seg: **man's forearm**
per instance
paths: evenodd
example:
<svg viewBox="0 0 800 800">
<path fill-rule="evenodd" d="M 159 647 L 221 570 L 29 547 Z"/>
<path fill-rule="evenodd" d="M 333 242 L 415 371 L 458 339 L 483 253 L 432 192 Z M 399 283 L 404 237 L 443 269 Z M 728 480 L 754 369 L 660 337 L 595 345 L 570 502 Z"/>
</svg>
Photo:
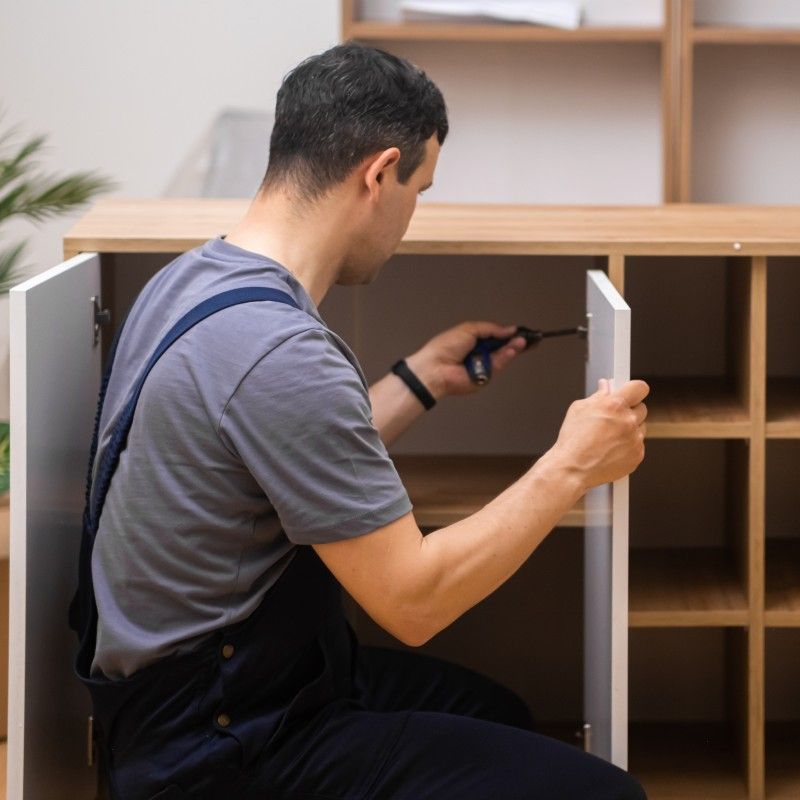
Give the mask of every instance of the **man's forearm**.
<svg viewBox="0 0 800 800">
<path fill-rule="evenodd" d="M 517 481 L 479 511 L 467 518 L 425 536 L 420 551 L 423 577 L 416 605 L 422 642 L 439 632 L 505 582 L 525 561 L 565 514 L 575 505 L 585 491 L 578 472 L 559 462 L 558 455 L 551 450 Z"/>
</svg>

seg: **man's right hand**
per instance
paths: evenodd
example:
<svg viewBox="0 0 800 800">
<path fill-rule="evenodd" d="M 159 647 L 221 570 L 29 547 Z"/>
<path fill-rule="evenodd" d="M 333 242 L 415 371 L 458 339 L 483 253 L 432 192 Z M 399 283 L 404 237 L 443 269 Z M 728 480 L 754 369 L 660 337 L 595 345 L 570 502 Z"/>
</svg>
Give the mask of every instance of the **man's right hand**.
<svg viewBox="0 0 800 800">
<path fill-rule="evenodd" d="M 551 451 L 551 455 L 573 472 L 577 474 L 586 490 L 619 479 L 633 472 L 643 460 L 647 410 L 643 402 L 649 393 L 649 386 L 642 380 L 633 380 L 612 391 L 608 380 L 600 379 L 597 392 L 587 398 L 573 402 L 566 415 L 557 440 Z"/>
</svg>

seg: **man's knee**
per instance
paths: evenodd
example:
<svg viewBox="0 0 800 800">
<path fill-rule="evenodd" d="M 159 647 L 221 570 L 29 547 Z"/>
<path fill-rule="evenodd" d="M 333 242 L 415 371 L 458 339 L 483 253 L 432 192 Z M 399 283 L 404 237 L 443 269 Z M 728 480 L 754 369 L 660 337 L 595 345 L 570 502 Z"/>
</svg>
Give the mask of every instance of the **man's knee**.
<svg viewBox="0 0 800 800">
<path fill-rule="evenodd" d="M 647 800 L 647 796 L 640 782 L 632 774 L 620 769 L 614 768 L 615 775 L 613 780 L 609 782 L 608 792 L 601 795 L 604 800 Z"/>
<path fill-rule="evenodd" d="M 647 800 L 647 796 L 644 789 L 637 779 L 628 773 L 626 773 L 627 779 L 627 784 L 619 798 L 619 800 Z"/>
</svg>

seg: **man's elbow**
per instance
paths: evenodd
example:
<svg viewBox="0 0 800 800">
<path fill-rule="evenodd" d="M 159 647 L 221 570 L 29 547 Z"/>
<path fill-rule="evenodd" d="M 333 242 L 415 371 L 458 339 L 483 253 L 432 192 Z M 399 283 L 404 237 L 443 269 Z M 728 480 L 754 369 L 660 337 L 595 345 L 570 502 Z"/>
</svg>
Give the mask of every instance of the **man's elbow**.
<svg viewBox="0 0 800 800">
<path fill-rule="evenodd" d="M 405 625 L 402 629 L 398 629 L 393 635 L 403 644 L 409 647 L 416 648 L 425 645 L 437 632 L 420 625 Z"/>
<path fill-rule="evenodd" d="M 432 606 L 430 596 L 415 601 L 397 602 L 393 605 L 393 610 L 389 624 L 384 626 L 386 630 L 401 642 L 410 647 L 419 647 L 425 644 L 442 630 L 443 626 L 440 622 L 435 610 Z"/>
</svg>

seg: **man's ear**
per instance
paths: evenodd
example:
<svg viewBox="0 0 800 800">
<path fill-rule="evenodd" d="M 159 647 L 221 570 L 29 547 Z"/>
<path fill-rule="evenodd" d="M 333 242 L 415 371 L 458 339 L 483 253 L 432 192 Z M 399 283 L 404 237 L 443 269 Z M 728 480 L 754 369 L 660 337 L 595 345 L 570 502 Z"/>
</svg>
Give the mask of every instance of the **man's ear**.
<svg viewBox="0 0 800 800">
<path fill-rule="evenodd" d="M 395 170 L 401 154 L 399 148 L 395 147 L 391 147 L 368 158 L 364 175 L 364 185 L 373 200 L 377 200 L 380 194 L 381 189 L 385 182 L 386 175 Z"/>
</svg>

